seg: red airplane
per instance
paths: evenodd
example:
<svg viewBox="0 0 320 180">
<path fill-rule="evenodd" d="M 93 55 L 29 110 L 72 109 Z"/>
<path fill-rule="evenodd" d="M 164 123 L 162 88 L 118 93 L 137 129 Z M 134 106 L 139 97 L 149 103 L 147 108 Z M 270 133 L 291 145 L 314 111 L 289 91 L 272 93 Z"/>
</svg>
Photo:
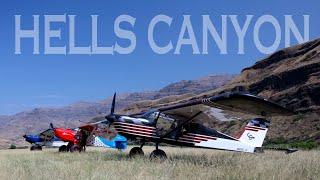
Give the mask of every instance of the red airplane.
<svg viewBox="0 0 320 180">
<path fill-rule="evenodd" d="M 82 138 L 79 136 L 86 136 L 84 131 L 78 131 L 74 129 L 56 128 L 55 129 L 51 123 L 50 125 L 51 127 L 54 131 L 54 135 L 60 139 L 65 142 L 68 142 L 68 145 L 63 145 L 59 147 L 59 152 L 65 152 L 69 151 L 71 152 L 78 151 L 80 152 L 85 150 L 85 146 L 81 141 Z"/>
<path fill-rule="evenodd" d="M 100 122 L 93 123 L 87 124 L 76 129 L 54 128 L 52 124 L 49 125 L 53 129 L 54 135 L 63 141 L 68 143 L 67 145 L 63 145 L 59 147 L 59 152 L 81 152 L 86 150 L 86 145 L 89 145 L 105 147 L 120 149 L 125 149 L 127 145 L 127 140 L 123 136 L 117 135 L 116 131 L 109 129 L 109 126 Z"/>
</svg>

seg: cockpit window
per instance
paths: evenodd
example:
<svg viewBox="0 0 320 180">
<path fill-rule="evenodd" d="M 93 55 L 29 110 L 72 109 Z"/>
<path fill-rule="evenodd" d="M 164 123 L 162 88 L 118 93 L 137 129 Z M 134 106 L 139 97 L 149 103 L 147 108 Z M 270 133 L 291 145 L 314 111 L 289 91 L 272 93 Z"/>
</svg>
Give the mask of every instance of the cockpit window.
<svg viewBox="0 0 320 180">
<path fill-rule="evenodd" d="M 150 111 L 146 112 L 146 113 L 142 115 L 142 118 L 146 119 L 150 121 L 153 121 L 158 117 L 159 113 L 158 111 Z"/>
<path fill-rule="evenodd" d="M 157 128 L 159 131 L 158 130 L 158 135 L 162 136 L 167 134 L 169 132 L 175 129 L 177 126 L 178 125 L 176 120 L 166 115 L 167 114 L 160 113 L 159 118 L 157 120 L 157 125 L 156 123 Z"/>
<path fill-rule="evenodd" d="M 154 110 L 156 111 L 151 111 L 147 112 L 140 117 L 147 120 L 151 123 L 154 123 L 157 118 L 158 122 L 160 118 L 161 121 L 167 121 L 169 123 L 175 122 L 175 119 L 172 118 L 163 113 L 159 113 L 161 112 Z"/>
</svg>

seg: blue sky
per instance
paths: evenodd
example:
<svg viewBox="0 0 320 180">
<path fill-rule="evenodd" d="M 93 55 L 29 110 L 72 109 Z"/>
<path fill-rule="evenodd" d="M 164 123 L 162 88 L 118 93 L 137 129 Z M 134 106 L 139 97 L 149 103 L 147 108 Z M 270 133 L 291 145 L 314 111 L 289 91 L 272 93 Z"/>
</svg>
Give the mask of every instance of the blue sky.
<svg viewBox="0 0 320 180">
<path fill-rule="evenodd" d="M 303 26 L 302 22 L 304 14 L 310 15 L 310 40 L 320 36 L 320 20 L 319 1 L 314 0 L 309 2 L 287 0 L 281 1 L 277 0 L 261 1 L 246 0 L 234 1 L 230 0 L 202 1 L 181 0 L 177 1 L 168 0 L 156 1 L 142 0 L 133 2 L 129 0 L 111 1 L 47 0 L 12 0 L 2 4 L 0 14 L 0 51 L 1 55 L 0 62 L 0 114 L 11 114 L 36 107 L 53 106 L 61 106 L 80 101 L 95 101 L 103 99 L 111 95 L 115 91 L 123 93 L 158 89 L 170 83 L 186 79 L 194 79 L 211 74 L 239 73 L 243 68 L 251 65 L 260 59 L 266 56 L 258 51 L 253 42 L 253 29 L 254 23 L 261 15 L 270 14 L 277 18 L 282 28 L 282 40 L 279 48 L 284 48 L 284 15 L 292 15 L 298 27 L 302 31 Z M 19 55 L 14 54 L 15 42 L 15 24 L 14 17 L 17 13 L 21 15 L 22 27 L 27 29 L 33 26 L 32 15 L 40 15 L 40 52 L 44 52 L 43 31 L 44 21 L 43 14 L 67 14 L 77 15 L 76 22 L 76 37 L 77 45 L 88 45 L 91 41 L 91 22 L 90 15 L 97 14 L 101 18 L 102 24 L 99 30 L 99 40 L 104 45 L 111 45 L 118 42 L 124 46 L 129 42 L 122 39 L 117 38 L 113 32 L 114 19 L 122 14 L 127 14 L 137 18 L 133 30 L 137 38 L 137 45 L 134 52 L 128 55 L 46 55 L 42 54 L 38 55 L 32 55 L 33 45 L 32 40 L 22 40 L 21 48 L 23 53 Z M 165 25 L 160 26 L 155 32 L 155 39 L 162 45 L 171 40 L 175 48 L 184 14 L 190 14 L 192 23 L 200 50 L 202 46 L 202 22 L 201 15 L 208 14 L 219 32 L 221 32 L 221 15 L 239 15 L 240 24 L 243 25 L 245 15 L 252 14 L 254 17 L 249 27 L 245 40 L 245 54 L 237 55 L 237 37 L 230 21 L 228 23 L 228 54 L 220 55 L 218 49 L 213 40 L 209 38 L 209 55 L 193 55 L 190 46 L 183 46 L 180 55 L 174 55 L 172 51 L 164 55 L 158 55 L 151 50 L 147 40 L 147 32 L 150 19 L 159 14 L 164 14 L 174 18 L 170 29 Z M 267 45 L 274 41 L 274 29 L 270 26 L 266 25 L 260 33 L 261 41 Z M 68 43 L 67 25 L 57 24 L 53 28 L 62 28 L 62 40 L 56 40 L 54 44 L 59 45 Z M 291 44 L 297 44 L 294 38 Z"/>
</svg>

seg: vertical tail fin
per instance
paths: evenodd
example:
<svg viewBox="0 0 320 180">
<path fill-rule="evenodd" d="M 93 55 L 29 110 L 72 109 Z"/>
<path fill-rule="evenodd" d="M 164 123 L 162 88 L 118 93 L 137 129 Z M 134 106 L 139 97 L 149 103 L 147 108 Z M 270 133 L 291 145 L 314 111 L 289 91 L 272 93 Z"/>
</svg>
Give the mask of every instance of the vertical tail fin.
<svg viewBox="0 0 320 180">
<path fill-rule="evenodd" d="M 270 123 L 271 122 L 262 118 L 256 118 L 254 119 L 253 119 L 246 125 L 242 131 L 242 133 L 238 139 L 241 142 L 251 145 L 255 147 L 261 147 L 266 136 L 267 131 Z"/>
</svg>

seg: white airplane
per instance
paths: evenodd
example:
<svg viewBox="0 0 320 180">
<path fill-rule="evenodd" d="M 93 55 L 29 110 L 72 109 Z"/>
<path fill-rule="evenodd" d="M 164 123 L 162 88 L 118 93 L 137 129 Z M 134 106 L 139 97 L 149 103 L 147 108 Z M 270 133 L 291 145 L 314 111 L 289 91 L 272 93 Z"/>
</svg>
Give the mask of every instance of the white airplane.
<svg viewBox="0 0 320 180">
<path fill-rule="evenodd" d="M 144 113 L 129 115 L 122 115 L 114 114 L 116 93 L 114 96 L 110 114 L 105 118 L 108 120 L 103 123 L 108 123 L 116 129 L 120 135 L 124 136 L 129 139 L 135 139 L 140 140 L 142 146 L 132 148 L 129 154 L 131 157 L 144 154 L 142 148 L 146 142 L 154 142 L 156 146 L 155 150 L 150 155 L 151 158 L 166 158 L 166 154 L 163 150 L 159 149 L 159 144 L 164 143 L 173 145 L 224 150 L 253 153 L 261 147 L 266 136 L 270 122 L 266 118 L 277 116 L 293 115 L 293 112 L 279 105 L 257 96 L 245 93 L 226 93 L 215 96 L 192 100 L 166 107 L 156 109 L 152 109 Z M 214 118 L 224 116 L 225 121 L 227 117 L 221 113 L 221 111 L 243 113 L 255 117 L 250 120 L 236 138 L 208 127 L 204 126 L 203 122 L 212 120 Z M 221 109 L 216 117 L 213 112 L 217 112 L 216 109 Z M 235 119 L 234 115 L 230 115 L 231 119 Z"/>
</svg>

